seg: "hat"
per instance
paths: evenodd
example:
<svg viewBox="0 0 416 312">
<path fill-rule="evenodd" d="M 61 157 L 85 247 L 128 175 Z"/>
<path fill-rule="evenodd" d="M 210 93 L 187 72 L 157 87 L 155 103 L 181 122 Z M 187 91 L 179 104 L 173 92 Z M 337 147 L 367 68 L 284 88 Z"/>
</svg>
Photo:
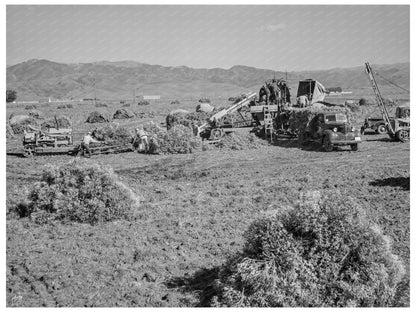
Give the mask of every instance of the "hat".
<svg viewBox="0 0 416 312">
<path fill-rule="evenodd" d="M 93 133 L 90 131 L 87 133 L 90 135 Z"/>
</svg>

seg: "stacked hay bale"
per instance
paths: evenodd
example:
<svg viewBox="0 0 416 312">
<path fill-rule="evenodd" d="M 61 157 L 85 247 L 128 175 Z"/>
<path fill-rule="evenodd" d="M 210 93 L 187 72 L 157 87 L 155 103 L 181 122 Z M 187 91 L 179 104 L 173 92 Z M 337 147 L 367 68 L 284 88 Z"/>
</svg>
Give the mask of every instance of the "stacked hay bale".
<svg viewBox="0 0 416 312">
<path fill-rule="evenodd" d="M 102 123 L 109 122 L 110 120 L 110 116 L 109 118 L 108 114 L 103 113 L 96 111 L 92 111 L 94 112 L 91 112 L 86 121 L 88 123 Z"/>
<path fill-rule="evenodd" d="M 135 114 L 129 110 L 127 109 L 119 109 L 114 113 L 113 118 L 114 119 L 125 119 L 134 118 L 135 116 Z"/>
</svg>

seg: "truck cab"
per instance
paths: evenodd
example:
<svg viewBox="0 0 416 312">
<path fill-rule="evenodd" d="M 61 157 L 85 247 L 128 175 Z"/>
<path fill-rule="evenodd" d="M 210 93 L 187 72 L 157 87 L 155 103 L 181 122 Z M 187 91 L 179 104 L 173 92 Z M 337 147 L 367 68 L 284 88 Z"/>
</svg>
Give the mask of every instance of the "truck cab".
<svg viewBox="0 0 416 312">
<path fill-rule="evenodd" d="M 323 112 L 317 114 L 309 123 L 304 133 L 303 134 L 302 141 L 313 141 L 323 145 L 324 151 L 331 152 L 335 146 L 351 145 L 350 146 L 353 151 L 358 151 L 358 143 L 361 143 L 361 138 L 360 131 L 351 126 L 345 113 L 339 112 Z"/>
<path fill-rule="evenodd" d="M 395 118 L 391 121 L 392 131 L 389 132 L 390 137 L 399 141 L 404 142 L 408 141 L 410 138 L 410 106 L 400 106 L 396 108 Z"/>
</svg>

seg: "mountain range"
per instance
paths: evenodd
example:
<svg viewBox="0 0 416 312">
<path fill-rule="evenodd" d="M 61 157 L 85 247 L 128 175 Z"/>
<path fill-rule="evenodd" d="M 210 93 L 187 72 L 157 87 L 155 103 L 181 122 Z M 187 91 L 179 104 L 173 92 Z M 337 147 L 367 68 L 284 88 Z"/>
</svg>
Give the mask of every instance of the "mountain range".
<svg viewBox="0 0 416 312">
<path fill-rule="evenodd" d="M 122 99 L 131 99 L 134 95 L 159 95 L 163 98 L 174 99 L 198 97 L 225 97 L 232 96 L 249 91 L 257 92 L 266 79 L 275 78 L 286 78 L 294 94 L 296 90 L 298 81 L 302 79 L 311 78 L 318 80 L 326 87 L 340 87 L 344 90 L 368 89 L 370 85 L 364 70 L 364 65 L 350 68 L 337 68 L 326 70 L 287 72 L 270 70 L 238 65 L 225 69 L 218 68 L 208 69 L 189 68 L 185 66 L 173 67 L 146 64 L 133 61 L 110 62 L 106 61 L 90 63 L 67 64 L 43 60 L 33 59 L 6 68 L 7 89 L 17 90 L 18 101 L 27 100 L 37 100 L 41 98 L 72 99 L 93 98 L 117 100 Z M 410 73 L 410 63 L 397 63 L 385 65 L 372 65 L 374 70 L 389 81 L 405 89 L 409 89 Z M 380 86 L 388 84 L 384 79 L 378 78 Z"/>
</svg>

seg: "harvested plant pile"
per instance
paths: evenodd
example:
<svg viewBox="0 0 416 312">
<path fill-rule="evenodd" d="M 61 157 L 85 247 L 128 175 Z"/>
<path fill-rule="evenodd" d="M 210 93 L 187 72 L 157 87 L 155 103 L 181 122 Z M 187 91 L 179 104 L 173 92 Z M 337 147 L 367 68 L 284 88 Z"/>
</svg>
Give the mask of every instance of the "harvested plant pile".
<svg viewBox="0 0 416 312">
<path fill-rule="evenodd" d="M 351 114 L 348 108 L 343 107 L 339 106 L 326 106 L 322 104 L 316 103 L 313 106 L 305 108 L 292 108 L 294 107 L 286 108 L 285 111 L 284 118 L 289 130 L 294 133 L 299 132 L 303 132 L 310 122 L 318 113 L 323 112 L 342 112 L 347 114 L 347 118 L 351 119 Z"/>
<path fill-rule="evenodd" d="M 114 119 L 127 119 L 135 117 L 135 114 L 129 110 L 127 109 L 119 109 L 114 113 L 113 118 Z"/>
<path fill-rule="evenodd" d="M 114 143 L 130 143 L 132 140 L 132 136 L 130 132 L 127 128 L 119 126 L 118 124 L 110 124 L 100 128 L 96 129 L 93 131 L 93 135 L 97 140 L 102 141 L 113 144 Z"/>
<path fill-rule="evenodd" d="M 103 103 L 97 103 L 96 102 L 95 107 L 107 107 L 107 104 Z"/>
<path fill-rule="evenodd" d="M 49 128 L 70 128 L 72 127 L 72 123 L 69 117 L 62 115 L 51 118 L 50 118 L 45 121 L 41 125 L 42 130 L 46 130 Z"/>
<path fill-rule="evenodd" d="M 267 216 L 252 223 L 245 235 L 246 242 L 243 252 L 230 259 L 220 271 L 213 304 L 218 306 L 251 307 L 382 307 L 393 306 L 396 289 L 404 274 L 404 268 L 399 258 L 393 254 L 389 238 L 383 235 L 379 227 L 371 223 L 363 211 L 352 198 L 343 196 L 338 191 L 327 191 L 326 193 L 314 192 L 307 193 L 293 208 L 280 208 Z"/>
<path fill-rule="evenodd" d="M 179 112 L 173 112 L 169 114 L 166 118 L 166 122 L 167 128 L 168 130 L 174 126 L 177 125 L 183 125 L 189 128 L 193 128 L 193 125 L 199 126 L 206 122 L 206 121 L 211 115 L 210 113 L 200 112 L 190 113 L 186 111 L 185 112 L 187 113 Z"/>
<path fill-rule="evenodd" d="M 150 104 L 148 101 L 144 100 L 143 101 L 139 101 L 138 104 L 140 106 L 146 106 Z"/>
<path fill-rule="evenodd" d="M 172 127 L 167 131 L 161 128 L 152 122 L 145 125 L 144 129 L 149 135 L 149 148 L 151 153 L 174 154 L 180 153 L 182 154 L 187 153 L 191 153 L 201 148 L 202 144 L 201 138 L 194 135 L 193 131 L 189 128 L 183 125 L 176 125 Z"/>
<path fill-rule="evenodd" d="M 77 222 L 94 224 L 119 219 L 128 219 L 139 203 L 138 197 L 127 186 L 123 184 L 111 170 L 83 160 L 76 160 L 60 166 L 51 166 L 44 170 L 40 181 L 35 183 L 32 187 L 29 194 L 27 203 L 19 205 L 16 210 L 20 217 L 29 217 L 37 223 L 42 223 L 52 220 L 73 221 Z"/>
<path fill-rule="evenodd" d="M 44 117 L 44 115 L 41 111 L 37 110 L 32 110 L 27 114 L 31 117 L 34 118 L 39 119 Z"/>
<path fill-rule="evenodd" d="M 106 115 L 108 114 L 101 113 L 97 111 L 92 111 L 94 112 L 91 112 L 86 121 L 88 123 L 102 123 L 109 122 L 110 120 L 109 116 Z"/>
<path fill-rule="evenodd" d="M 26 129 L 26 125 L 31 125 L 35 127 L 39 127 L 39 124 L 37 119 L 27 115 L 17 115 L 9 119 L 9 124 L 13 132 L 13 134 L 23 134 Z"/>
<path fill-rule="evenodd" d="M 244 134 L 236 132 L 237 133 L 230 133 L 224 136 L 216 145 L 217 148 L 226 149 L 237 150 L 254 149 L 259 148 L 268 144 L 267 141 L 263 140 L 258 137 L 253 133 Z"/>
</svg>

